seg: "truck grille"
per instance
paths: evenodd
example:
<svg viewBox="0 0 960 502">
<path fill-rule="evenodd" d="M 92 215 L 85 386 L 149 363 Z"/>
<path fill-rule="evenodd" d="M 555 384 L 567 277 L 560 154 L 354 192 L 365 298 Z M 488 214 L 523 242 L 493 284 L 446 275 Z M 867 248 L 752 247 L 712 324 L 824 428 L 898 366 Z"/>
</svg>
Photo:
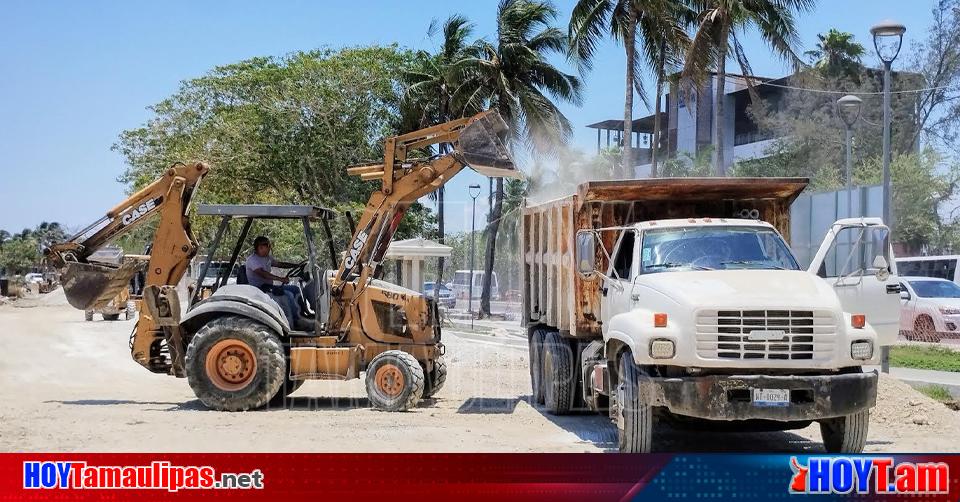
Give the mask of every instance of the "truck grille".
<svg viewBox="0 0 960 502">
<path fill-rule="evenodd" d="M 836 333 L 836 322 L 830 311 L 803 310 L 700 310 L 696 316 L 696 334 L 697 352 L 700 357 L 710 359 L 812 360 L 830 357 L 834 348 Z"/>
</svg>

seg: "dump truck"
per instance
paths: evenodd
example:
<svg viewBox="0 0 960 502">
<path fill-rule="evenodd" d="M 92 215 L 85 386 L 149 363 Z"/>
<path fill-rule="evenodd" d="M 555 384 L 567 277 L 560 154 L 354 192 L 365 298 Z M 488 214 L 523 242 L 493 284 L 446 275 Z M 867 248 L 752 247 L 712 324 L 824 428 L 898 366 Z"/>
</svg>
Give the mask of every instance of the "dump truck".
<svg viewBox="0 0 960 502">
<path fill-rule="evenodd" d="M 573 195 L 526 207 L 522 211 L 523 319 L 529 339 L 532 399 L 554 415 L 587 409 L 608 414 L 617 427 L 621 452 L 648 452 L 655 449 L 656 429 L 665 423 L 711 430 L 789 430 L 818 422 L 828 452 L 860 452 L 866 444 L 870 410 L 876 403 L 878 375 L 862 368 L 879 362 L 880 347 L 897 339 L 899 291 L 888 228 L 877 218 L 846 219 L 833 224 L 808 269 L 803 270 L 789 247 L 791 203 L 808 184 L 803 178 L 691 178 L 583 182 Z"/>
<path fill-rule="evenodd" d="M 438 307 L 433 298 L 381 280 L 385 253 L 407 209 L 420 198 L 442 186 L 466 167 L 488 176 L 518 176 L 504 142 L 510 131 L 501 117 L 493 110 L 384 139 L 384 161 L 351 167 L 346 171 L 365 181 L 380 181 L 380 186 L 372 192 L 358 222 L 346 218 L 352 236 L 345 251 L 338 250 L 329 225 L 339 216 L 330 209 L 309 205 L 276 205 L 246 204 L 197 205 L 196 215 L 221 219 L 198 277 L 206 278 L 232 223 L 240 227 L 212 284 L 197 284 L 185 306 L 175 288 L 198 249 L 187 214 L 192 195 L 209 168 L 203 163 L 174 165 L 163 177 L 137 193 L 78 234 L 45 250 L 49 262 L 63 270 L 65 295 L 72 306 L 83 310 L 107 304 L 138 270 L 135 260 L 123 260 L 116 267 L 89 260 L 95 251 L 156 213 L 160 218 L 149 255 L 138 321 L 130 342 L 132 358 L 152 372 L 186 378 L 199 400 L 212 410 L 243 411 L 281 402 L 306 380 L 344 380 L 358 378 L 364 373 L 369 401 L 378 410 L 405 411 L 440 390 L 447 378 Z M 239 274 L 232 285 L 229 278 L 248 242 L 248 234 L 255 220 L 264 224 L 284 220 L 303 226 L 303 260 L 285 273 L 285 281 L 299 286 L 292 320 L 279 305 L 286 297 L 271 284 L 258 289 Z M 325 268 L 315 246 L 314 227 L 322 228 L 328 261 Z M 426 148 L 439 143 L 450 147 L 430 156 Z"/>
</svg>

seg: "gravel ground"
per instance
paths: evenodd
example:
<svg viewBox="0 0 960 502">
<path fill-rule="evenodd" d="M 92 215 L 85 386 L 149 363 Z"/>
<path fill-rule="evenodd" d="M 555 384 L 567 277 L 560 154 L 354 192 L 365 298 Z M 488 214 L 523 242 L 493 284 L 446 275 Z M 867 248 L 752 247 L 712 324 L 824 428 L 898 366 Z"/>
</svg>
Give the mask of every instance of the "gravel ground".
<svg viewBox="0 0 960 502">
<path fill-rule="evenodd" d="M 0 306 L 0 383 L 0 451 L 244 451 L 561 452 L 611 451 L 616 447 L 614 427 L 603 417 L 591 414 L 555 417 L 530 406 L 526 349 L 521 338 L 444 332 L 450 373 L 447 385 L 436 398 L 407 413 L 383 413 L 368 408 L 362 381 L 305 383 L 288 407 L 243 413 L 226 413 L 204 410 L 184 380 L 148 373 L 129 358 L 126 342 L 134 322 L 83 321 L 83 313 L 65 305 L 61 293 L 55 292 L 36 299 Z M 960 416 L 895 379 L 882 377 L 878 407 L 874 410 L 867 452 L 960 452 Z M 816 425 L 797 431 L 755 434 L 659 429 L 655 437 L 656 449 L 666 451 L 822 451 L 818 429 Z"/>
</svg>

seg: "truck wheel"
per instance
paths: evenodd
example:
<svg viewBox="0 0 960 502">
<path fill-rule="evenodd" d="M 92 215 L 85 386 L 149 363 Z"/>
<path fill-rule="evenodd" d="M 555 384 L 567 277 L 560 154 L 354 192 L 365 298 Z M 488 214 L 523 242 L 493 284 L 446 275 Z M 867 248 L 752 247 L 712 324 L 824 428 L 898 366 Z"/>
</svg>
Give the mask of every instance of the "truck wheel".
<svg viewBox="0 0 960 502">
<path fill-rule="evenodd" d="M 435 395 L 443 386 L 447 377 L 447 367 L 443 357 L 439 357 L 434 362 L 434 366 L 433 370 L 429 372 L 425 372 L 425 378 L 423 394 L 422 398 L 429 398 Z"/>
<path fill-rule="evenodd" d="M 278 336 L 266 326 L 250 319 L 236 316 L 224 316 L 210 321 L 193 336 L 186 353 L 186 371 L 189 384 L 202 403 L 212 409 L 224 411 L 243 411 L 264 406 L 276 394 L 283 384 L 286 366 L 282 345 Z"/>
<path fill-rule="evenodd" d="M 921 315 L 915 321 L 915 338 L 919 341 L 938 343 L 942 340 L 937 332 L 933 321 L 929 316 Z"/>
<path fill-rule="evenodd" d="M 543 366 L 543 347 L 545 336 L 545 331 L 539 328 L 533 330 L 530 336 L 529 345 L 529 364 L 532 394 L 531 395 L 532 404 L 536 405 L 540 405 L 544 404 Z"/>
<path fill-rule="evenodd" d="M 86 310 L 84 316 L 85 321 L 92 321 L 94 316 L 94 312 L 91 310 Z"/>
<path fill-rule="evenodd" d="M 569 414 L 572 408 L 575 385 L 573 366 L 573 352 L 570 344 L 560 336 L 558 332 L 551 331 L 545 335 L 545 340 L 543 346 L 542 384 L 544 397 L 544 404 L 548 412 L 555 415 L 562 415 Z"/>
<path fill-rule="evenodd" d="M 119 319 L 119 313 L 115 313 L 117 314 L 102 314 L 103 319 L 107 321 L 115 321 Z"/>
<path fill-rule="evenodd" d="M 390 350 L 377 355 L 366 368 L 366 387 L 369 400 L 375 408 L 386 411 L 405 411 L 415 406 L 423 395 L 425 379 L 423 369 L 413 356 L 400 350 Z"/>
<path fill-rule="evenodd" d="M 136 311 L 136 307 L 134 302 L 128 301 L 126 305 L 125 314 L 125 320 L 131 320 L 135 315 Z"/>
<path fill-rule="evenodd" d="M 616 399 L 616 412 L 615 416 L 618 431 L 619 451 L 623 453 L 648 453 L 652 450 L 653 414 L 652 407 L 644 402 L 643 396 L 640 395 L 638 382 L 639 378 L 639 371 L 629 351 L 625 351 L 620 357 L 618 381 Z"/>
<path fill-rule="evenodd" d="M 845 453 L 854 454 L 861 453 L 866 443 L 869 425 L 869 409 L 860 412 L 842 417 L 820 420 L 820 428 L 825 450 L 829 453 Z"/>
</svg>

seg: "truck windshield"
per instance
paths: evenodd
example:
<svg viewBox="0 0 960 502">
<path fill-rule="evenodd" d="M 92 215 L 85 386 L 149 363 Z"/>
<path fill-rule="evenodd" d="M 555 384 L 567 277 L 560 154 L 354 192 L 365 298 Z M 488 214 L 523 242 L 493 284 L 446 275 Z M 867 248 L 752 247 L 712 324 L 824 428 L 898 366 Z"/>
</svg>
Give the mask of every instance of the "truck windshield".
<svg viewBox="0 0 960 502">
<path fill-rule="evenodd" d="M 769 228 L 738 226 L 685 227 L 648 230 L 644 231 L 641 250 L 641 273 L 655 273 L 671 271 L 700 270 L 759 269 L 799 270 L 799 266 L 789 249 L 777 233 Z"/>
</svg>

